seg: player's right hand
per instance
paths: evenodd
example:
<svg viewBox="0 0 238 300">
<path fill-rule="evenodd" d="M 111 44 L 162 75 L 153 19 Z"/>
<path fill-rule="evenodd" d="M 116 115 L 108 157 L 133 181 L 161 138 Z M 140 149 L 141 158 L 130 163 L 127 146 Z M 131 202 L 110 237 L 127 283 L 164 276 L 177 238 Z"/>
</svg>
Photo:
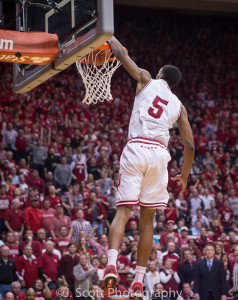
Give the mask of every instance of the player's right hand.
<svg viewBox="0 0 238 300">
<path fill-rule="evenodd" d="M 187 178 L 186 178 L 181 174 L 180 174 L 172 178 L 171 179 L 171 180 L 176 181 L 178 180 L 180 185 L 182 189 L 181 194 L 182 194 L 186 191 L 187 183 Z"/>
</svg>

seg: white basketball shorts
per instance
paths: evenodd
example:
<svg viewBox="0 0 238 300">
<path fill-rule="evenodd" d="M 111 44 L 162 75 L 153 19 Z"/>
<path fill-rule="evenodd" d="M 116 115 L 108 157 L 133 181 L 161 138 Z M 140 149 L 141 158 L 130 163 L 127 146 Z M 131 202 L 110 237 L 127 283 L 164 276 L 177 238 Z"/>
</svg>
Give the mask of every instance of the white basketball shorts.
<svg viewBox="0 0 238 300">
<path fill-rule="evenodd" d="M 168 178 L 168 174 L 167 165 L 171 158 L 166 146 L 155 140 L 138 137 L 129 140 L 121 155 L 120 164 L 119 179 L 117 195 L 117 206 L 128 205 L 138 205 L 150 208 L 166 208 L 169 197 L 167 190 Z"/>
</svg>

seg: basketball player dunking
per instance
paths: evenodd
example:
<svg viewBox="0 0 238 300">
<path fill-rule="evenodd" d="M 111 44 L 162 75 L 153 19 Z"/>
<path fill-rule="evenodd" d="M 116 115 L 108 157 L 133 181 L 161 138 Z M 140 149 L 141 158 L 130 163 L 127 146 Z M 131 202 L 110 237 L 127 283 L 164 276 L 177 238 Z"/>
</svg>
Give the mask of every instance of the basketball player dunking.
<svg viewBox="0 0 238 300">
<path fill-rule="evenodd" d="M 170 65 L 166 65 L 161 68 L 155 80 L 152 79 L 148 71 L 139 68 L 130 58 L 124 48 L 114 36 L 108 43 L 117 59 L 118 59 L 133 78 L 138 82 L 134 104 L 129 126 L 129 139 L 126 146 L 123 151 L 120 161 L 119 183 L 117 195 L 117 211 L 111 226 L 109 236 L 108 265 L 104 273 L 103 286 L 103 290 L 115 288 L 117 275 L 116 264 L 118 254 L 118 250 L 124 233 L 125 226 L 130 217 L 133 205 L 140 205 L 140 222 L 139 224 L 140 236 L 138 247 L 138 255 L 135 278 L 130 288 L 130 299 L 142 299 L 142 284 L 148 260 L 151 252 L 153 236 L 153 222 L 156 208 L 165 209 L 169 198 L 167 190 L 168 178 L 167 165 L 171 158 L 167 150 L 167 146 L 169 139 L 169 130 L 176 121 L 184 144 L 184 162 L 181 174 L 172 179 L 178 180 L 182 187 L 182 193 L 185 191 L 190 170 L 194 157 L 194 141 L 186 110 L 179 100 L 170 90 L 179 83 L 181 79 L 181 74 L 178 68 Z"/>
</svg>

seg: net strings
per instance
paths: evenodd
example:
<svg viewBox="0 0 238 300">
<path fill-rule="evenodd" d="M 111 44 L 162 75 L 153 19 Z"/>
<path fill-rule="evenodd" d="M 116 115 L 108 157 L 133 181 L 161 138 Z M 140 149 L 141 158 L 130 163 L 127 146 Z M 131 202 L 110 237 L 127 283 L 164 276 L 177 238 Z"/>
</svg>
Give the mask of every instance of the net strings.
<svg viewBox="0 0 238 300">
<path fill-rule="evenodd" d="M 95 104 L 100 101 L 101 102 L 113 100 L 111 92 L 111 80 L 113 75 L 116 70 L 121 64 L 111 53 L 110 57 L 105 56 L 105 60 L 102 66 L 96 66 L 97 57 L 103 50 L 99 50 L 95 55 L 94 51 L 83 58 L 84 63 L 76 62 L 77 68 L 82 78 L 86 91 L 85 96 L 82 102 L 88 104 L 88 105 L 92 103 Z M 88 63 L 91 62 L 91 64 Z"/>
</svg>

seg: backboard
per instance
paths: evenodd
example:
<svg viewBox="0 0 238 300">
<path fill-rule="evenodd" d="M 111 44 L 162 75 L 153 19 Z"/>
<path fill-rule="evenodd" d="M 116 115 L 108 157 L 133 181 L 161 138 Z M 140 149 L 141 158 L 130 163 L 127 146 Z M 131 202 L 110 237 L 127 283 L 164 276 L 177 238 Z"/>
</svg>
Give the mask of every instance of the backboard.
<svg viewBox="0 0 238 300">
<path fill-rule="evenodd" d="M 82 57 L 91 52 L 104 43 L 113 35 L 114 29 L 113 4 L 113 0 L 57 0 L 53 1 L 47 0 L 40 0 L 34 1 L 21 0 L 16 5 L 16 14 L 20 16 L 17 22 L 17 31 L 23 31 L 34 32 L 39 31 L 57 34 L 59 38 L 61 51 L 55 60 L 50 64 L 45 66 L 41 66 L 17 64 L 13 64 L 14 92 L 19 93 L 24 93 L 29 91 L 53 76 L 62 71 Z"/>
</svg>

